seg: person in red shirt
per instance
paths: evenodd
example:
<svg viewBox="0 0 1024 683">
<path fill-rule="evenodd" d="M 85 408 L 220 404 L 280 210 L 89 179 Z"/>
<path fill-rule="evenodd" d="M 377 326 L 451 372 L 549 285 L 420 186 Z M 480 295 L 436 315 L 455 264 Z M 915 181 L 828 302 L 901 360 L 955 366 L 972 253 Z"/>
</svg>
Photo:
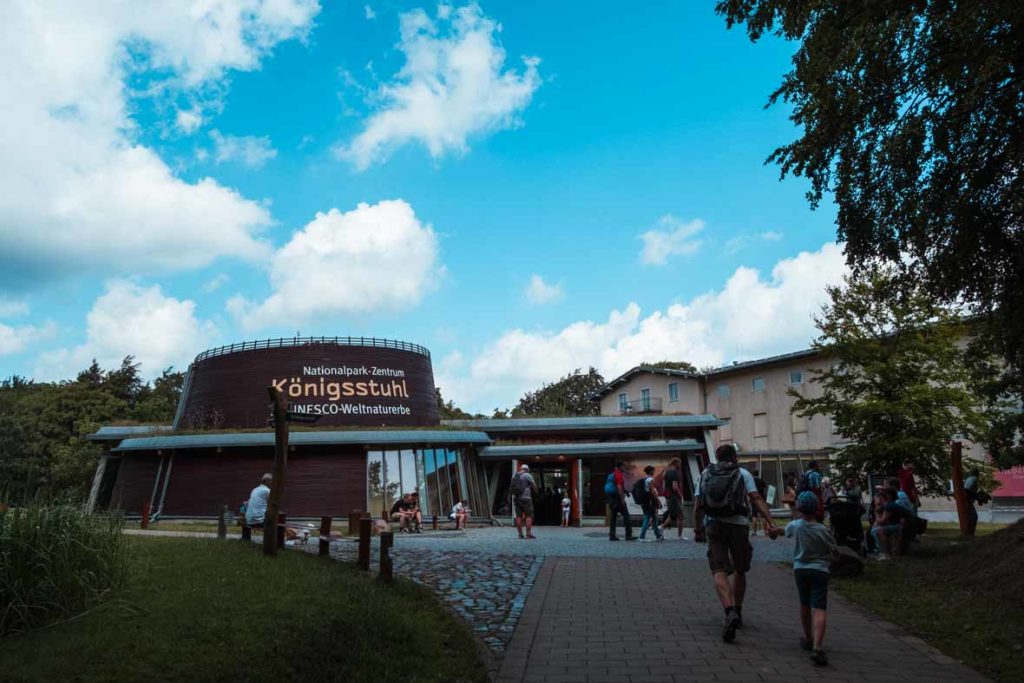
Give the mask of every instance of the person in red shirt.
<svg viewBox="0 0 1024 683">
<path fill-rule="evenodd" d="M 624 462 L 616 461 L 614 470 L 608 476 L 605 486 L 605 492 L 610 513 L 609 541 L 616 541 L 620 540 L 616 534 L 616 526 L 618 514 L 622 516 L 626 535 L 624 540 L 631 541 L 635 540 L 632 530 L 632 525 L 630 515 L 627 509 L 625 497 L 626 493 L 624 476 L 623 472 Z"/>
<path fill-rule="evenodd" d="M 915 483 L 913 462 L 905 461 L 903 465 L 897 472 L 900 488 L 908 497 L 916 511 L 919 506 L 919 494 Z"/>
</svg>

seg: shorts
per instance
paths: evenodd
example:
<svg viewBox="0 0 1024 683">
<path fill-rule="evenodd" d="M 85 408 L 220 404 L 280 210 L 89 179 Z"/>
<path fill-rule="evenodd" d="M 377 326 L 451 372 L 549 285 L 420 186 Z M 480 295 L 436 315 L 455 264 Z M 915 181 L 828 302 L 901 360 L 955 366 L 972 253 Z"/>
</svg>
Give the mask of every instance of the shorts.
<svg viewBox="0 0 1024 683">
<path fill-rule="evenodd" d="M 667 518 L 675 520 L 681 520 L 682 516 L 682 510 L 681 499 L 677 496 L 672 495 L 667 498 Z"/>
<path fill-rule="evenodd" d="M 885 536 L 895 537 L 900 535 L 902 528 L 898 523 L 894 525 L 887 525 L 879 527 L 875 527 L 875 529 L 880 529 L 887 535 Z"/>
<path fill-rule="evenodd" d="M 530 518 L 534 518 L 534 507 L 532 498 L 515 498 L 514 503 L 516 515 L 517 517 L 524 516 Z"/>
<path fill-rule="evenodd" d="M 725 573 L 730 575 L 736 571 L 746 574 L 750 569 L 752 558 L 752 548 L 749 538 L 749 526 L 725 523 L 712 520 L 706 526 L 706 537 L 708 545 L 707 555 L 712 573 Z"/>
<path fill-rule="evenodd" d="M 570 509 L 563 509 L 562 512 L 562 518 L 565 519 L 569 519 L 570 515 Z"/>
<path fill-rule="evenodd" d="M 802 607 L 825 610 L 827 609 L 827 602 L 829 573 L 813 569 L 796 569 L 794 573 L 797 586 L 800 603 Z"/>
<path fill-rule="evenodd" d="M 392 521 L 400 521 L 402 517 L 402 513 L 394 512 L 396 513 L 392 513 L 390 517 Z"/>
</svg>

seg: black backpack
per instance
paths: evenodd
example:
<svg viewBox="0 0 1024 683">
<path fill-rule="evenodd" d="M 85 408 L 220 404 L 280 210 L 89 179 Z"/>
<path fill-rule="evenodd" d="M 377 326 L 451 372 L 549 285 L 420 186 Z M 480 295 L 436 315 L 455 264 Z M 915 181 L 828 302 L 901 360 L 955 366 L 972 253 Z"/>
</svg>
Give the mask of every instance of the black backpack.
<svg viewBox="0 0 1024 683">
<path fill-rule="evenodd" d="M 700 485 L 701 504 L 705 512 L 712 517 L 739 515 L 749 516 L 749 508 L 747 504 L 747 492 L 739 466 L 732 462 L 713 464 L 706 469 L 701 478 Z"/>
<path fill-rule="evenodd" d="M 646 477 L 637 480 L 632 487 L 632 494 L 634 502 L 640 505 L 646 505 L 649 501 L 649 492 L 646 490 L 645 485 Z"/>
<path fill-rule="evenodd" d="M 796 487 L 796 491 L 797 495 L 805 491 L 813 491 L 813 489 L 810 485 L 808 474 L 808 472 L 804 472 L 801 476 Z"/>
<path fill-rule="evenodd" d="M 517 499 L 521 498 L 525 491 L 525 484 L 524 479 L 521 473 L 516 473 L 512 479 L 510 487 L 511 494 Z"/>
</svg>

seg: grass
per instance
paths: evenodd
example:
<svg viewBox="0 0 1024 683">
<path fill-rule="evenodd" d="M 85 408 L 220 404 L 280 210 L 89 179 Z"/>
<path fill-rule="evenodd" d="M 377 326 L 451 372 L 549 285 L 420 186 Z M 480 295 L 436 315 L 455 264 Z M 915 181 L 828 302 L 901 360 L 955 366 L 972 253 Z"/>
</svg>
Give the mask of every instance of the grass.
<svg viewBox="0 0 1024 683">
<path fill-rule="evenodd" d="M 1005 593 L 1001 599 L 998 588 L 993 592 L 990 578 L 982 578 L 985 590 L 971 588 L 971 578 L 963 569 L 972 552 L 985 545 L 990 553 L 996 538 L 986 538 L 1005 526 L 979 523 L 978 537 L 972 540 L 961 539 L 956 524 L 930 524 L 928 532 L 914 548 L 912 554 L 889 562 L 867 561 L 863 577 L 833 580 L 833 586 L 841 595 L 902 626 L 947 654 L 997 680 L 1024 680 L 1024 615 L 1018 603 L 1019 567 L 1006 577 Z M 1006 543 L 1006 552 L 1014 552 L 1014 540 L 999 538 L 998 543 Z"/>
<path fill-rule="evenodd" d="M 74 621 L 0 641 L 0 670 L 5 681 L 198 680 L 484 681 L 487 675 L 476 644 L 465 626 L 424 589 L 402 579 L 389 586 L 346 565 L 297 552 L 283 552 L 276 558 L 264 558 L 256 547 L 234 541 L 132 537 L 132 578 L 107 603 Z"/>
<path fill-rule="evenodd" d="M 70 502 L 32 503 L 16 508 L 0 508 L 0 635 L 32 629 L 54 620 L 68 617 L 102 600 L 108 592 L 120 586 L 126 578 L 128 565 L 127 542 L 121 531 L 121 523 L 116 518 L 92 516 L 84 513 L 81 506 Z"/>
</svg>

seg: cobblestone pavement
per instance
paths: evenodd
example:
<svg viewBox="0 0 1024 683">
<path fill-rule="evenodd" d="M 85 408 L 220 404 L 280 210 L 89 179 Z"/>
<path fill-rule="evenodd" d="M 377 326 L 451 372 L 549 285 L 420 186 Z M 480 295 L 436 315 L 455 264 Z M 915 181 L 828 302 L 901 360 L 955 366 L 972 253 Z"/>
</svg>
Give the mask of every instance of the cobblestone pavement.
<svg viewBox="0 0 1024 683">
<path fill-rule="evenodd" d="M 832 664 L 816 669 L 797 645 L 801 631 L 797 616 L 798 603 L 791 571 L 769 563 L 756 564 L 748 577 L 748 590 L 744 613 L 745 627 L 732 645 L 720 640 L 722 610 L 716 600 L 705 561 L 558 557 L 545 561 L 502 663 L 497 681 L 587 682 L 728 680 L 797 682 L 805 680 L 854 681 L 980 681 L 984 678 L 920 640 L 835 595 L 830 595 L 826 648 Z M 673 590 L 679 592 L 673 616 L 666 604 L 665 595 Z"/>
</svg>

